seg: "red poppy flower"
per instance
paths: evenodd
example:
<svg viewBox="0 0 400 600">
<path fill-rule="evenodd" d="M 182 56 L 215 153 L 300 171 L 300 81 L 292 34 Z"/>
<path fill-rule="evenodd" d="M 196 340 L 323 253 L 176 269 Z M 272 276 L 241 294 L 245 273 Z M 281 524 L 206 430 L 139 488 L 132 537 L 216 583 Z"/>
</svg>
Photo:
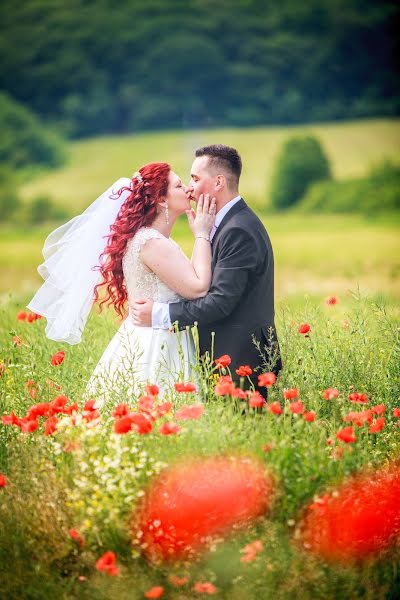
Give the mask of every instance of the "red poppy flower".
<svg viewBox="0 0 400 600">
<path fill-rule="evenodd" d="M 250 366 L 248 365 L 243 365 L 245 366 L 241 366 L 237 369 L 236 370 L 236 374 L 241 377 L 243 377 L 250 376 L 252 373 L 253 372 Z"/>
<path fill-rule="evenodd" d="M 114 576 L 118 575 L 118 568 L 116 565 L 116 558 L 115 553 L 111 551 L 106 551 L 96 562 L 96 569 L 100 571 L 105 572 L 110 576 Z"/>
<path fill-rule="evenodd" d="M 114 418 L 122 417 L 128 415 L 129 413 L 129 408 L 128 404 L 124 403 L 121 403 L 115 407 L 112 414 Z"/>
<path fill-rule="evenodd" d="M 64 414 L 68 415 L 72 415 L 74 412 L 78 412 L 79 408 L 77 403 L 73 403 L 73 404 L 69 406 L 64 408 Z"/>
<path fill-rule="evenodd" d="M 0 473 L 0 488 L 2 488 L 6 486 L 8 482 L 7 479 L 7 478 L 4 474 Z"/>
<path fill-rule="evenodd" d="M 34 400 L 36 399 L 39 392 L 37 387 L 31 387 L 28 392 L 29 396 Z"/>
<path fill-rule="evenodd" d="M 84 544 L 84 540 L 82 536 L 76 529 L 73 528 L 69 530 L 69 534 L 70 538 L 77 542 L 80 546 L 83 546 Z"/>
<path fill-rule="evenodd" d="M 175 586 L 178 587 L 184 586 L 189 581 L 189 577 L 185 576 L 183 577 L 179 577 L 174 575 L 170 575 L 168 579 L 169 579 L 170 583 Z"/>
<path fill-rule="evenodd" d="M 199 403 L 195 404 L 181 407 L 175 414 L 175 418 L 178 420 L 199 419 L 203 414 L 205 409 L 203 404 Z"/>
<path fill-rule="evenodd" d="M 64 360 L 65 356 L 65 352 L 63 351 L 57 351 L 51 358 L 51 363 L 53 366 L 57 366 L 61 364 Z"/>
<path fill-rule="evenodd" d="M 26 418 L 21 420 L 21 425 L 20 423 L 21 431 L 22 431 L 26 433 L 31 433 L 35 431 L 39 426 L 38 420 L 34 419 L 30 419 Z"/>
<path fill-rule="evenodd" d="M 53 381 L 50 379 L 46 379 L 46 385 L 50 388 L 54 388 L 59 391 L 61 390 L 61 386 L 57 384 Z"/>
<path fill-rule="evenodd" d="M 164 588 L 161 586 L 154 586 L 146 592 L 144 594 L 145 597 L 151 599 L 156 599 L 161 597 L 164 593 Z"/>
<path fill-rule="evenodd" d="M 1 376 L 5 373 L 6 369 L 6 366 L 4 362 L 2 361 L 0 361 L 0 376 Z"/>
<path fill-rule="evenodd" d="M 235 387 L 230 376 L 221 376 L 214 390 L 215 394 L 221 396 L 226 395 L 230 395 L 234 392 Z"/>
<path fill-rule="evenodd" d="M 300 538 L 305 547 L 315 554 L 325 559 L 341 563 L 358 562 L 368 559 L 381 557 L 381 553 L 395 544 L 400 533 L 400 515 L 399 508 L 400 486 L 400 470 L 398 465 L 389 468 L 357 475 L 345 481 L 335 489 L 334 493 L 325 494 L 319 503 L 312 503 L 306 511 Z"/>
<path fill-rule="evenodd" d="M 309 324 L 305 323 L 304 323 L 299 326 L 298 331 L 300 334 L 304 335 L 311 331 L 311 327 Z"/>
<path fill-rule="evenodd" d="M 358 403 L 366 403 L 368 402 L 368 398 L 367 394 L 363 393 L 354 392 L 354 393 L 349 394 L 348 397 L 350 401 Z"/>
<path fill-rule="evenodd" d="M 161 425 L 159 429 L 159 433 L 162 435 L 176 435 L 181 430 L 180 426 L 176 423 L 172 422 L 166 422 Z"/>
<path fill-rule="evenodd" d="M 259 408 L 263 407 L 266 403 L 264 398 L 262 396 L 257 390 L 250 395 L 248 403 L 250 408 Z"/>
<path fill-rule="evenodd" d="M 139 434 L 143 435 L 151 432 L 153 428 L 152 422 L 145 415 L 138 413 L 131 413 L 129 416 L 132 422 L 134 430 Z"/>
<path fill-rule="evenodd" d="M 181 382 L 179 382 L 174 384 L 174 388 L 177 392 L 182 393 L 189 393 L 196 392 L 197 390 L 196 386 L 192 383 L 188 382 L 187 383 Z"/>
<path fill-rule="evenodd" d="M 138 399 L 137 405 L 138 403 L 138 409 L 142 412 L 151 412 L 151 411 L 154 407 L 154 398 L 151 396 L 143 396 Z"/>
<path fill-rule="evenodd" d="M 101 417 L 100 412 L 99 410 L 94 410 L 92 411 L 86 411 L 82 413 L 82 417 L 86 422 L 88 424 L 94 421 L 95 421 Z"/>
<path fill-rule="evenodd" d="M 117 434 L 123 434 L 127 433 L 132 430 L 132 422 L 129 416 L 128 414 L 116 419 L 114 423 L 114 432 Z"/>
<path fill-rule="evenodd" d="M 23 342 L 21 337 L 19 336 L 13 336 L 12 341 L 14 346 L 19 347 L 21 346 Z"/>
<path fill-rule="evenodd" d="M 394 417 L 400 417 L 400 407 L 397 407 L 393 409 L 393 413 Z"/>
<path fill-rule="evenodd" d="M 149 384 L 151 385 L 147 385 L 145 390 L 146 392 L 146 394 L 153 396 L 158 396 L 159 392 L 159 388 L 158 386 L 154 384 Z"/>
<path fill-rule="evenodd" d="M 308 422 L 312 422 L 315 421 L 316 415 L 315 411 L 307 411 L 309 412 L 304 412 L 303 415 L 304 420 Z"/>
<path fill-rule="evenodd" d="M 339 300 L 336 296 L 332 296 L 326 299 L 326 304 L 329 305 L 336 305 L 339 301 Z"/>
<path fill-rule="evenodd" d="M 352 426 L 348 426 L 339 430 L 336 435 L 337 439 L 346 443 L 352 443 L 356 441 L 357 439 L 354 433 L 354 429 Z"/>
<path fill-rule="evenodd" d="M 21 321 L 25 321 L 27 318 L 27 313 L 25 311 L 21 311 L 17 313 L 17 320 Z"/>
<path fill-rule="evenodd" d="M 22 420 L 18 417 L 16 416 L 14 412 L 10 412 L 12 413 L 9 415 L 3 415 L 2 418 L 2 423 L 5 425 L 12 425 L 21 426 L 21 422 Z"/>
<path fill-rule="evenodd" d="M 385 424 L 385 418 L 383 417 L 378 417 L 371 425 L 369 429 L 369 433 L 374 434 L 379 433 L 383 428 Z"/>
<path fill-rule="evenodd" d="M 356 426 L 361 427 L 365 423 L 372 424 L 372 410 L 365 410 L 360 412 L 352 411 L 347 415 L 343 416 L 343 421 L 352 423 Z"/>
<path fill-rule="evenodd" d="M 371 408 L 372 413 L 376 414 L 377 415 L 381 415 L 385 413 L 386 408 L 384 404 L 382 403 L 383 404 L 376 405 L 372 407 Z"/>
<path fill-rule="evenodd" d="M 173 406 L 172 402 L 166 402 L 156 406 L 155 410 L 157 418 L 161 417 L 170 412 L 171 412 Z"/>
<path fill-rule="evenodd" d="M 96 399 L 89 399 L 85 404 L 83 409 L 85 412 L 88 411 L 93 411 L 97 409 L 96 405 L 95 407 Z"/>
<path fill-rule="evenodd" d="M 64 411 L 65 407 L 69 400 L 65 395 L 57 395 L 50 403 L 50 410 L 52 414 L 61 413 Z"/>
<path fill-rule="evenodd" d="M 46 416 L 50 415 L 51 407 L 49 403 L 39 403 L 30 407 L 27 413 L 27 418 L 32 419 L 36 419 L 39 417 Z"/>
<path fill-rule="evenodd" d="M 193 589 L 198 593 L 206 594 L 209 595 L 213 595 L 217 593 L 218 589 L 210 582 L 196 582 Z"/>
<path fill-rule="evenodd" d="M 244 390 L 240 389 L 242 388 L 233 387 L 232 391 L 231 392 L 232 397 L 235 398 L 246 400 L 247 398 L 247 396 Z"/>
<path fill-rule="evenodd" d="M 299 401 L 294 401 L 290 403 L 289 407 L 290 411 L 294 414 L 301 414 L 305 411 L 304 406 L 301 400 L 297 400 Z"/>
<path fill-rule="evenodd" d="M 273 445 L 269 443 L 268 444 L 264 444 L 262 447 L 263 452 L 268 453 L 273 449 Z"/>
<path fill-rule="evenodd" d="M 261 387 L 271 387 L 276 381 L 276 375 L 271 372 L 267 372 L 269 373 L 265 373 L 258 376 L 258 385 Z"/>
<path fill-rule="evenodd" d="M 47 435 L 51 435 L 56 432 L 58 420 L 56 416 L 51 416 L 45 421 L 44 428 L 44 434 Z"/>
<path fill-rule="evenodd" d="M 284 398 L 290 400 L 295 399 L 298 397 L 299 393 L 297 388 L 290 388 L 292 389 L 287 389 L 283 391 L 283 394 Z"/>
<path fill-rule="evenodd" d="M 273 414 L 278 415 L 282 414 L 283 410 L 278 400 L 267 405 L 267 410 Z"/>
<path fill-rule="evenodd" d="M 231 357 L 228 355 L 223 355 L 219 358 L 215 359 L 215 363 L 217 368 L 226 368 L 231 362 Z"/>
<path fill-rule="evenodd" d="M 335 399 L 339 396 L 340 392 L 335 388 L 327 388 L 323 393 L 323 398 L 327 400 Z"/>
<path fill-rule="evenodd" d="M 209 457 L 192 459 L 169 467 L 153 480 L 144 497 L 136 519 L 138 529 L 143 533 L 141 540 L 146 556 L 153 561 L 173 561 L 191 558 L 207 548 L 208 541 L 215 536 L 225 535 L 241 526 L 247 526 L 254 520 L 266 512 L 271 503 L 272 479 L 268 476 L 262 463 L 248 457 Z"/>
<path fill-rule="evenodd" d="M 263 550 L 263 544 L 259 539 L 253 542 L 246 545 L 241 551 L 243 555 L 240 560 L 240 562 L 245 563 L 251 562 L 256 559 L 258 553 Z"/>
</svg>

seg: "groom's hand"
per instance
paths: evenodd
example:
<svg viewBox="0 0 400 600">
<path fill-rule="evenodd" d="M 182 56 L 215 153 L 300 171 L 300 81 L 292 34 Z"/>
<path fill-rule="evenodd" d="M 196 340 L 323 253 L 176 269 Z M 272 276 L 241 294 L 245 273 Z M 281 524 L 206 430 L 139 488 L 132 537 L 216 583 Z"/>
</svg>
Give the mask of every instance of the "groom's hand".
<svg viewBox="0 0 400 600">
<path fill-rule="evenodd" d="M 152 327 L 152 314 L 153 300 L 145 300 L 140 299 L 133 302 L 133 305 L 131 305 L 133 322 L 136 326 L 148 327 Z"/>
</svg>

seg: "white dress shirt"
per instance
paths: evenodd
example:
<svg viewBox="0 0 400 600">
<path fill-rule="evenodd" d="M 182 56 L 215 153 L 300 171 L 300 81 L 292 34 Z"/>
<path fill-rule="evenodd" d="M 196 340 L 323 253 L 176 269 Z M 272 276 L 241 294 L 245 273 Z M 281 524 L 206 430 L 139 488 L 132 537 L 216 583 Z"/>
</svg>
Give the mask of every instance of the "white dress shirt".
<svg viewBox="0 0 400 600">
<path fill-rule="evenodd" d="M 169 313 L 169 304 L 164 303 L 154 302 L 152 310 L 152 329 L 168 329 L 172 326 Z M 214 224 L 210 234 L 210 241 L 212 241 L 218 227 L 229 210 L 242 198 L 238 195 L 221 208 L 216 215 Z"/>
</svg>

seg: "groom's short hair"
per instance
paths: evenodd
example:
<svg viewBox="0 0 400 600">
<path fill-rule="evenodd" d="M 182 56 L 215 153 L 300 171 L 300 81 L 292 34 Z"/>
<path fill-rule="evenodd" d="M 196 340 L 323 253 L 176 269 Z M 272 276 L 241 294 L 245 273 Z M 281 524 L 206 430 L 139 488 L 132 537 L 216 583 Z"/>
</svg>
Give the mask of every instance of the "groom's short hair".
<svg viewBox="0 0 400 600">
<path fill-rule="evenodd" d="M 226 177 L 229 188 L 237 188 L 242 169 L 242 163 L 240 155 L 236 149 L 222 144 L 215 144 L 198 148 L 195 153 L 195 157 L 200 157 L 205 156 L 209 157 L 208 168 L 214 172 L 222 171 Z"/>
</svg>

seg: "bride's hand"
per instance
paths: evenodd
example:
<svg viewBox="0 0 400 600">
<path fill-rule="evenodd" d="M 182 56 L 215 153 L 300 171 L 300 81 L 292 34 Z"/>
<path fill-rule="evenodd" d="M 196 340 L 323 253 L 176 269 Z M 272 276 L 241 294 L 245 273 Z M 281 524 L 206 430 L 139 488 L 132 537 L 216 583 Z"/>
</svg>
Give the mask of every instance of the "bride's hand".
<svg viewBox="0 0 400 600">
<path fill-rule="evenodd" d="M 208 238 L 215 220 L 216 210 L 216 198 L 210 198 L 209 194 L 205 195 L 201 194 L 198 201 L 196 213 L 193 209 L 186 211 L 190 228 L 195 236 L 204 237 Z"/>
</svg>

